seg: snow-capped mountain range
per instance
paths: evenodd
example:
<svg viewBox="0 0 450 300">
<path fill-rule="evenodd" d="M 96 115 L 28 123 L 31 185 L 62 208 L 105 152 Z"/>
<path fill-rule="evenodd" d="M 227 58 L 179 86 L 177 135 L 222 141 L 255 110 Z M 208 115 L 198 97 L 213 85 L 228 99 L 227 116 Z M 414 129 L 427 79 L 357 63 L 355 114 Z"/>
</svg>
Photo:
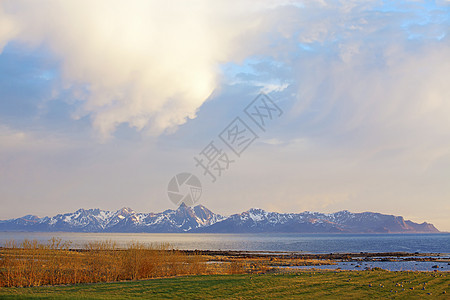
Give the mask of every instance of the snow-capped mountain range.
<svg viewBox="0 0 450 300">
<path fill-rule="evenodd" d="M 261 209 L 251 209 L 242 213 L 229 216 L 224 216 L 214 213 L 201 205 L 190 207 L 183 204 L 178 209 L 155 213 L 138 213 L 129 208 L 123 208 L 115 212 L 96 209 L 80 209 L 73 213 L 59 214 L 53 217 L 40 218 L 36 216 L 30 215 L 15 219 L 0 221 L 0 231 L 34 231 L 49 232 L 56 231 L 79 232 L 138 232 L 161 233 L 195 232 L 220 233 L 252 233 L 275 232 L 298 233 L 434 233 L 439 232 L 433 225 L 425 222 L 420 224 L 407 220 L 400 216 L 386 215 L 372 212 L 354 213 L 345 210 L 329 214 L 315 212 L 287 213 L 268 212 Z"/>
</svg>

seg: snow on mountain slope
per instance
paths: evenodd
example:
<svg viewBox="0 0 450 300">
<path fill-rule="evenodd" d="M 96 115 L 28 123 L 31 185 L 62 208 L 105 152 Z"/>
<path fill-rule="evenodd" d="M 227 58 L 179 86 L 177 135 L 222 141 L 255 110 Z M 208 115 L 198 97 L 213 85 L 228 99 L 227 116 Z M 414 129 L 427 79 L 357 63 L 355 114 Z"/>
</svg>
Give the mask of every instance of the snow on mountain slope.
<svg viewBox="0 0 450 300">
<path fill-rule="evenodd" d="M 370 212 L 358 213 L 352 213 L 346 210 L 330 214 L 325 214 L 316 212 L 286 213 L 268 212 L 264 210 L 253 208 L 242 213 L 225 217 L 214 213 L 202 205 L 191 207 L 182 204 L 178 209 L 165 211 L 160 213 L 138 213 L 131 209 L 125 207 L 115 212 L 96 209 L 80 209 L 72 213 L 60 214 L 53 217 L 40 218 L 36 216 L 30 215 L 15 219 L 0 221 L 0 230 L 7 231 L 21 230 L 26 231 L 57 231 L 80 232 L 159 232 L 163 233 L 178 232 L 242 233 L 271 232 L 326 233 L 394 233 L 439 232 L 432 224 L 426 223 L 419 224 L 406 220 L 402 217 Z"/>
</svg>

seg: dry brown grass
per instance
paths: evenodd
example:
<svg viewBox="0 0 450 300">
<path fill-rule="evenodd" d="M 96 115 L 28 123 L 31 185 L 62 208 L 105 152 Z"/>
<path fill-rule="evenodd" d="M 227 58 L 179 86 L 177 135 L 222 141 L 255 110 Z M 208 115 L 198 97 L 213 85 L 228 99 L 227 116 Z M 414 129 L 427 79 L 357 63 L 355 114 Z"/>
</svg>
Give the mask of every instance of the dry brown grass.
<svg viewBox="0 0 450 300">
<path fill-rule="evenodd" d="M 125 248 L 119 248 L 116 243 L 110 241 L 92 242 L 87 244 L 81 249 L 74 250 L 70 248 L 72 243 L 53 238 L 47 243 L 26 240 L 19 244 L 13 241 L 8 242 L 0 251 L 0 286 L 7 287 L 18 286 L 16 287 L 104 282 L 127 280 L 135 280 L 162 277 L 168 277 L 181 275 L 220 274 L 232 274 L 243 273 L 245 269 L 243 263 L 233 262 L 226 264 L 207 264 L 205 255 L 189 254 L 176 250 L 170 250 L 170 246 L 166 244 L 156 245 L 148 245 L 136 242 L 128 244 Z"/>
</svg>

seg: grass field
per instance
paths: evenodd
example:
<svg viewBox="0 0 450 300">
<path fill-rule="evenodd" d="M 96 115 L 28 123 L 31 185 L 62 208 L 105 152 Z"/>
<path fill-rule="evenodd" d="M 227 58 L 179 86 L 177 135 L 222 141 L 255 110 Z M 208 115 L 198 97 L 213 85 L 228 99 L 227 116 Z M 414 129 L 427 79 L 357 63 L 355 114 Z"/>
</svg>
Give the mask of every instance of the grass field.
<svg viewBox="0 0 450 300">
<path fill-rule="evenodd" d="M 290 273 L 255 275 L 256 274 L 190 276 L 140 281 L 88 284 L 65 286 L 17 288 L 0 288 L 0 299 L 20 299 L 24 298 L 41 299 L 137 299 L 142 298 L 169 299 L 208 299 L 212 298 L 229 299 L 259 299 L 263 298 L 278 299 L 290 299 L 294 298 L 311 299 L 327 298 L 331 299 L 380 298 L 407 299 L 450 299 L 450 274 L 442 272 L 399 272 L 377 271 L 305 271 L 296 273 Z"/>
</svg>

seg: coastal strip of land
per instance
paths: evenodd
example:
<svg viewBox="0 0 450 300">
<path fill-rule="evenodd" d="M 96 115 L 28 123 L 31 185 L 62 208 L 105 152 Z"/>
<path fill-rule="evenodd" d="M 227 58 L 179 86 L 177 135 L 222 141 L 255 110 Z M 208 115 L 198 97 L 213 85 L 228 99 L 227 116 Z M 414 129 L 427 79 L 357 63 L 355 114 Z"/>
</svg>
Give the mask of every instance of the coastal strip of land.
<svg viewBox="0 0 450 300">
<path fill-rule="evenodd" d="M 74 285 L 109 282 L 135 281 L 159 278 L 170 278 L 182 276 L 269 275 L 286 275 L 307 269 L 332 269 L 343 272 L 344 264 L 351 265 L 352 271 L 364 270 L 369 272 L 382 271 L 379 267 L 369 266 L 367 262 L 427 262 L 433 266 L 429 273 L 446 274 L 450 263 L 449 254 L 396 252 L 376 253 L 342 253 L 312 254 L 297 252 L 280 252 L 177 250 L 166 244 L 156 244 L 152 245 L 135 242 L 121 247 L 111 241 L 90 242 L 81 247 L 72 248 L 71 243 L 56 239 L 44 243 L 36 241 L 8 242 L 0 250 L 0 288 L 23 288 L 43 286 Z"/>
</svg>

